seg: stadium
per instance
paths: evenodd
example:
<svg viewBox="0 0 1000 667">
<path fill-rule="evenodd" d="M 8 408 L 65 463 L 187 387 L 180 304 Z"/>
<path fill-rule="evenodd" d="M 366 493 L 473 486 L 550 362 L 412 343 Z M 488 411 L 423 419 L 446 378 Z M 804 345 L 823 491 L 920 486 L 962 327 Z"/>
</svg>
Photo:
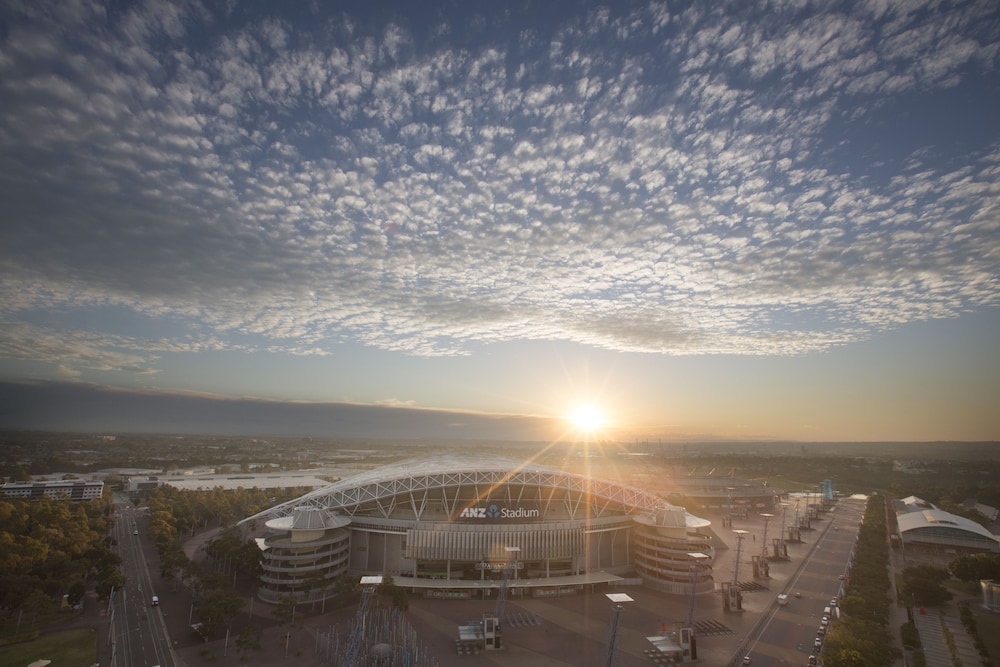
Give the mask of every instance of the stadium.
<svg viewBox="0 0 1000 667">
<path fill-rule="evenodd" d="M 344 573 L 352 576 L 387 575 L 412 593 L 429 597 L 486 598 L 496 594 L 505 570 L 513 570 L 509 586 L 519 594 L 537 597 L 571 594 L 600 585 L 641 584 L 660 591 L 685 595 L 711 593 L 714 588 L 710 523 L 640 488 L 498 456 L 476 455 L 445 455 L 400 462 L 352 476 L 242 520 L 241 525 L 255 536 L 262 551 L 262 571 L 257 597 L 272 603 L 290 595 L 303 602 L 328 596 L 332 579 Z"/>
</svg>

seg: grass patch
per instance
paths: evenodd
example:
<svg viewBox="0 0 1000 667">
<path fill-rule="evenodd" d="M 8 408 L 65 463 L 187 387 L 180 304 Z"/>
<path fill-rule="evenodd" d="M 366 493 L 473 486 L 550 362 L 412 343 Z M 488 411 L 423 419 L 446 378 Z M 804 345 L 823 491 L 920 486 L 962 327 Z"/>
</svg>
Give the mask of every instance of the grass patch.
<svg viewBox="0 0 1000 667">
<path fill-rule="evenodd" d="M 979 636 L 989 653 L 992 660 L 996 661 L 1000 656 L 1000 615 L 984 613 L 975 608 L 970 606 L 974 615 Z"/>
<path fill-rule="evenodd" d="M 27 665 L 37 660 L 46 659 L 51 660 L 53 665 L 93 665 L 96 661 L 96 631 L 89 628 L 82 628 L 45 633 L 31 641 L 0 647 L 0 665 Z"/>
<path fill-rule="evenodd" d="M 62 608 L 51 604 L 51 608 L 38 612 L 28 612 L 21 614 L 17 611 L 0 613 L 0 636 L 8 637 L 46 628 L 77 616 L 79 612 L 68 608 Z"/>
<path fill-rule="evenodd" d="M 978 595 L 980 591 L 979 582 L 964 582 L 957 579 L 948 579 L 942 584 L 945 588 L 964 595 Z"/>
</svg>

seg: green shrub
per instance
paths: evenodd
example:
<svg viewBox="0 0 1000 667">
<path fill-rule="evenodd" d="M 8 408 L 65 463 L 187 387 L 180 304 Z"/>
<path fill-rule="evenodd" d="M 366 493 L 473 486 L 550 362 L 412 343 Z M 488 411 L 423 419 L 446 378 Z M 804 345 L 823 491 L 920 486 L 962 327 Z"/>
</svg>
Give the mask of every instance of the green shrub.
<svg viewBox="0 0 1000 667">
<path fill-rule="evenodd" d="M 907 622 L 901 626 L 901 634 L 904 647 L 909 648 L 921 648 L 921 644 L 919 634 L 915 625 L 913 622 Z"/>
</svg>

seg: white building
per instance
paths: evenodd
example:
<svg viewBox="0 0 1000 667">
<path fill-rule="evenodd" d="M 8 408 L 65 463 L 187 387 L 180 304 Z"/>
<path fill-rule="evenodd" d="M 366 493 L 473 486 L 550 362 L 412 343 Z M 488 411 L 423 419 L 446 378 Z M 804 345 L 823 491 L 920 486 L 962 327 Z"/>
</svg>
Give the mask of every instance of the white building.
<svg viewBox="0 0 1000 667">
<path fill-rule="evenodd" d="M 259 597 L 265 601 L 276 602 L 284 595 L 294 593 L 301 599 L 314 599 L 324 597 L 329 591 L 318 586 L 309 577 L 314 572 L 322 572 L 327 587 L 335 577 L 347 571 L 350 547 L 350 532 L 344 528 L 351 523 L 349 519 L 316 507 L 302 506 L 294 508 L 290 515 L 269 519 L 265 526 L 276 534 L 258 543 L 262 550 L 262 572 L 260 579 Z"/>
<path fill-rule="evenodd" d="M 1000 552 L 1000 538 L 975 521 L 943 511 L 932 504 L 914 496 L 895 501 L 898 531 L 904 548 L 919 548 L 947 554 L 956 554 L 984 552 Z"/>
</svg>

